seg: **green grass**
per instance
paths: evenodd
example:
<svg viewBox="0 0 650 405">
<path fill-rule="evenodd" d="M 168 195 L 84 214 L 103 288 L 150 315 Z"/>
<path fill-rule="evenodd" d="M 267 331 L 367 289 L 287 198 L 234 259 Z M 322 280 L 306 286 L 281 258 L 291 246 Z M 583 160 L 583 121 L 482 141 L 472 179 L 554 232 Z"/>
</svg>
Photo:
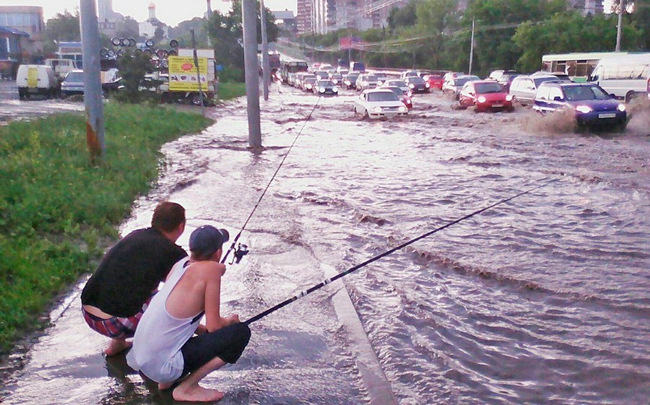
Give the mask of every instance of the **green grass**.
<svg viewBox="0 0 650 405">
<path fill-rule="evenodd" d="M 212 122 L 198 115 L 139 105 L 124 105 L 109 103 L 105 110 L 106 132 L 106 158 L 98 165 L 91 165 L 86 142 L 85 117 L 66 113 L 29 122 L 15 122 L 0 128 L 0 353 L 6 353 L 19 336 L 36 327 L 41 314 L 56 295 L 65 289 L 83 273 L 91 270 L 105 247 L 105 240 L 117 238 L 116 226 L 127 216 L 136 197 L 148 191 L 159 174 L 162 144 L 177 138 L 182 134 L 199 132 Z"/>
<path fill-rule="evenodd" d="M 245 83 L 229 82 L 219 83 L 219 89 L 218 100 L 228 100 L 243 96 L 246 94 Z"/>
</svg>

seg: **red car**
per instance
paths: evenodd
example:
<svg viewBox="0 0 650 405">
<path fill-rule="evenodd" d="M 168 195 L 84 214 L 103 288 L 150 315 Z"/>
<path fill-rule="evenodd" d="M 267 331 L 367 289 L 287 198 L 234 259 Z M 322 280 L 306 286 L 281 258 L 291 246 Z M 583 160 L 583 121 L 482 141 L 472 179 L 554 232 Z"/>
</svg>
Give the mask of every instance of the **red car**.
<svg viewBox="0 0 650 405">
<path fill-rule="evenodd" d="M 382 86 L 381 89 L 387 89 L 393 91 L 399 98 L 402 103 L 404 103 L 408 110 L 411 110 L 413 107 L 412 99 L 409 95 L 410 92 L 403 91 L 400 87 L 394 86 Z"/>
<path fill-rule="evenodd" d="M 442 75 L 432 74 L 431 74 L 424 77 L 424 80 L 428 82 L 431 90 L 435 89 L 442 90 L 443 82 L 444 84 L 444 79 Z"/>
<path fill-rule="evenodd" d="M 476 112 L 492 110 L 506 110 L 510 112 L 514 110 L 512 101 L 512 97 L 502 85 L 494 81 L 472 81 L 465 84 L 460 92 L 459 101 L 460 107 L 463 108 L 474 106 Z"/>
</svg>

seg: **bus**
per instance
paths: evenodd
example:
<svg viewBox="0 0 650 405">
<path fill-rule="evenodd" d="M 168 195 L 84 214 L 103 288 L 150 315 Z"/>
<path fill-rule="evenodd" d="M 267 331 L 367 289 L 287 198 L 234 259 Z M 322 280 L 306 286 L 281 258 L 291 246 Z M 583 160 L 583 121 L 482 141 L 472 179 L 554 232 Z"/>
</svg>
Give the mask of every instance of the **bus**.
<svg viewBox="0 0 650 405">
<path fill-rule="evenodd" d="M 601 59 L 589 78 L 589 81 L 596 83 L 606 91 L 619 99 L 623 99 L 628 102 L 635 97 L 647 95 L 648 91 L 648 83 L 650 83 L 650 53 L 630 53 L 626 55 L 618 55 Z"/>
<path fill-rule="evenodd" d="M 280 78 L 283 83 L 288 83 L 289 73 L 294 75 L 299 72 L 308 72 L 308 66 L 307 62 L 300 60 L 292 60 L 290 61 L 282 61 L 280 69 Z"/>
<path fill-rule="evenodd" d="M 579 53 L 557 54 L 542 55 L 542 70 L 551 74 L 556 73 L 566 74 L 570 77 L 572 81 L 579 82 L 586 82 L 588 78 L 592 73 L 601 59 L 616 56 L 626 55 L 627 52 L 594 52 L 590 53 Z"/>
</svg>

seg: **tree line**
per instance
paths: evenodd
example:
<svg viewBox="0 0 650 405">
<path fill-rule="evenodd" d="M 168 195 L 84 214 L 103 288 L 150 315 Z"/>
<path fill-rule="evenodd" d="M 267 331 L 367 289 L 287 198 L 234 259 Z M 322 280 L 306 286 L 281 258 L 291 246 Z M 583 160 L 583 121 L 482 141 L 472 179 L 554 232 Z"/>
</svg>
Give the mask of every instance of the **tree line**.
<svg viewBox="0 0 650 405">
<path fill-rule="evenodd" d="M 572 8 L 566 0 L 473 0 L 464 11 L 458 11 L 458 0 L 411 0 L 404 6 L 390 11 L 387 28 L 362 31 L 343 29 L 323 35 L 303 35 L 298 45 L 308 54 L 313 53 L 317 59 L 333 63 L 338 59 L 364 60 L 368 66 L 440 69 L 459 71 L 468 71 L 472 21 L 475 25 L 474 51 L 472 71 L 484 75 L 493 69 L 514 69 L 524 72 L 540 70 L 542 55 L 555 53 L 615 51 L 618 15 L 614 12 L 609 14 L 584 15 L 580 9 Z M 627 1 L 623 21 L 621 51 L 642 51 L 650 49 L 650 0 Z M 338 49 L 339 39 L 348 36 L 359 37 L 363 42 L 351 51 Z M 615 12 L 618 6 L 616 1 L 613 6 Z"/>
</svg>

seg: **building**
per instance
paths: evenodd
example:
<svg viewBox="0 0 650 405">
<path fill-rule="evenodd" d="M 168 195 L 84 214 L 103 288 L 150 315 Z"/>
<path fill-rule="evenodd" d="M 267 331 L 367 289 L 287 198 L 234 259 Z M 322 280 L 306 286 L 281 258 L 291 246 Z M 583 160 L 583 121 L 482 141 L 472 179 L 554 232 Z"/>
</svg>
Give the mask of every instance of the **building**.
<svg viewBox="0 0 650 405">
<path fill-rule="evenodd" d="M 125 19 L 123 15 L 115 12 L 112 5 L 112 0 L 97 0 L 98 12 L 98 24 L 100 33 L 112 37 L 116 36 L 118 32 L 123 31 L 125 24 Z"/>
<path fill-rule="evenodd" d="M 311 19 L 313 31 L 320 34 L 324 34 L 341 29 L 350 29 L 363 30 L 386 27 L 388 25 L 387 20 L 391 10 L 396 7 L 400 7 L 408 2 L 408 0 L 311 0 L 304 8 L 306 13 L 310 8 L 311 12 Z M 300 4 L 302 0 L 298 0 L 300 18 Z"/>
<path fill-rule="evenodd" d="M 0 78 L 15 78 L 15 74 L 18 63 L 23 53 L 23 42 L 29 39 L 29 34 L 23 31 L 17 30 L 13 28 L 0 26 Z"/>
<path fill-rule="evenodd" d="M 285 9 L 284 11 L 271 11 L 275 19 L 275 23 L 279 28 L 280 30 L 285 32 L 291 37 L 295 36 L 297 32 L 296 18 L 292 10 Z"/>
<path fill-rule="evenodd" d="M 32 41 L 41 41 L 45 27 L 43 15 L 43 8 L 39 6 L 0 6 L 0 26 L 7 27 L 27 33 Z"/>
<path fill-rule="evenodd" d="M 313 0 L 297 0 L 296 30 L 298 35 L 309 34 L 313 33 L 314 27 L 313 22 L 314 18 L 313 13 Z"/>
<path fill-rule="evenodd" d="M 168 38 L 169 34 L 169 27 L 164 23 L 156 18 L 156 8 L 155 3 L 151 2 L 148 7 L 149 16 L 147 20 L 138 24 L 139 26 L 139 33 L 141 37 L 150 38 L 154 38 L 157 30 L 160 29 L 163 31 L 163 36 Z"/>
</svg>

